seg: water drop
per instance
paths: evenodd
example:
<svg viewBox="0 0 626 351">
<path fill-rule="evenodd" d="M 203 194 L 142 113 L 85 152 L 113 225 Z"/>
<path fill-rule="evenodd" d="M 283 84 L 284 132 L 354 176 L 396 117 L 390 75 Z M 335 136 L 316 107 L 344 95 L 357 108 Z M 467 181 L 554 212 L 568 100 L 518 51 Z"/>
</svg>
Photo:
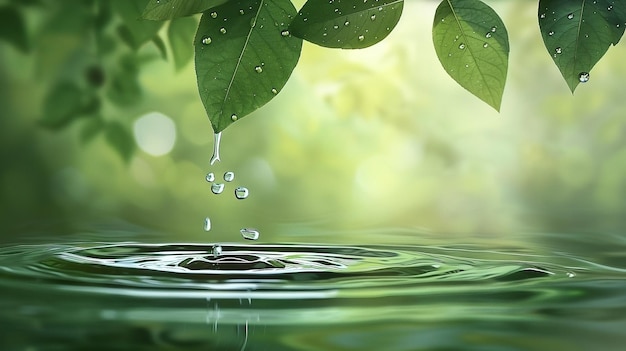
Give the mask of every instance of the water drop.
<svg viewBox="0 0 626 351">
<path fill-rule="evenodd" d="M 205 178 L 207 182 L 213 182 L 215 180 L 215 176 L 214 173 L 211 172 L 207 174 Z"/>
<path fill-rule="evenodd" d="M 247 198 L 249 194 L 249 190 L 247 188 L 243 187 L 237 187 L 235 190 L 235 195 L 237 199 L 245 199 Z"/>
<path fill-rule="evenodd" d="M 366 38 L 362 35 L 359 35 L 358 38 L 359 41 L 362 41 Z"/>
<path fill-rule="evenodd" d="M 259 231 L 255 229 L 251 228 L 244 228 L 240 230 L 240 232 L 243 237 L 248 240 L 257 240 L 259 237 Z"/>
<path fill-rule="evenodd" d="M 572 19 L 574 18 L 574 14 L 572 13 L 571 13 L 567 15 L 567 18 L 571 20 Z"/>
<path fill-rule="evenodd" d="M 575 273 L 571 272 L 567 272 L 566 274 L 568 278 L 572 278 L 575 277 Z"/>
<path fill-rule="evenodd" d="M 483 48 L 486 48 L 490 45 L 488 43 L 484 43 L 483 46 Z"/>
<path fill-rule="evenodd" d="M 207 232 L 211 230 L 211 221 L 209 217 L 206 217 L 204 221 L 204 227 L 203 225 L 204 231 L 208 231 Z"/>
<path fill-rule="evenodd" d="M 338 25 L 334 25 L 333 27 L 334 29 L 338 29 L 340 27 Z"/>
<path fill-rule="evenodd" d="M 613 9 L 613 5 L 609 5 L 607 8 L 608 11 L 611 11 Z"/>
<path fill-rule="evenodd" d="M 487 32 L 485 35 L 486 38 L 491 38 L 492 36 L 492 32 L 490 31 L 491 32 Z"/>
<path fill-rule="evenodd" d="M 271 92 L 276 95 L 277 93 L 278 95 L 278 90 L 274 88 L 273 89 L 272 87 Z"/>
<path fill-rule="evenodd" d="M 344 24 L 344 26 L 349 26 L 350 22 L 349 21 L 345 21 Z"/>
<path fill-rule="evenodd" d="M 376 15 L 374 14 L 373 13 L 370 17 L 370 18 L 372 21 L 376 20 Z"/>
<path fill-rule="evenodd" d="M 557 47 L 555 50 L 556 55 L 557 54 L 561 54 L 562 53 L 562 49 L 561 47 Z"/>
<path fill-rule="evenodd" d="M 497 31 L 497 27 L 495 26 L 491 27 L 491 32 L 495 33 Z"/>
<path fill-rule="evenodd" d="M 223 192 L 225 185 L 222 183 L 213 183 L 211 187 L 211 191 L 215 194 L 220 194 Z"/>
<path fill-rule="evenodd" d="M 213 165 L 215 162 L 220 161 L 220 150 L 221 136 L 221 132 L 214 134 L 214 143 L 213 154 L 210 161 L 210 165 Z"/>
<path fill-rule="evenodd" d="M 540 16 L 541 19 L 545 19 L 546 15 L 545 13 L 542 13 Z"/>
<path fill-rule="evenodd" d="M 215 19 L 215 17 L 216 19 L 218 15 L 217 12 L 211 12 L 210 16 Z"/>
<path fill-rule="evenodd" d="M 222 253 L 222 249 L 221 245 L 217 244 L 214 244 L 212 248 L 212 255 L 216 257 L 221 255 Z"/>
<path fill-rule="evenodd" d="M 231 117 L 231 119 L 233 122 L 237 120 L 238 118 L 238 117 L 236 114 L 232 114 Z"/>
<path fill-rule="evenodd" d="M 261 66 L 257 66 L 256 65 L 255 70 L 257 73 L 261 73 L 263 72 L 263 68 Z"/>
<path fill-rule="evenodd" d="M 207 45 L 211 44 L 212 40 L 211 38 L 207 36 L 202 39 L 202 44 Z"/>
<path fill-rule="evenodd" d="M 281 32 L 281 36 L 286 37 L 290 36 L 290 34 L 289 30 L 282 30 Z"/>
<path fill-rule="evenodd" d="M 239 10 L 240 15 L 244 15 L 245 13 L 246 12 L 242 9 Z"/>
<path fill-rule="evenodd" d="M 225 34 L 227 33 L 227 30 L 223 27 L 219 29 L 220 33 Z"/>
<path fill-rule="evenodd" d="M 587 72 L 581 72 L 579 75 L 579 80 L 581 83 L 585 83 L 589 81 L 590 77 L 590 74 Z"/>
<path fill-rule="evenodd" d="M 230 182 L 234 180 L 235 176 L 234 172 L 230 171 L 226 172 L 225 172 L 223 177 L 226 182 Z"/>
<path fill-rule="evenodd" d="M 554 31 L 549 31 L 548 34 L 549 36 L 553 36 L 554 35 Z"/>
<path fill-rule="evenodd" d="M 466 44 L 462 43 L 459 45 L 459 49 L 463 50 L 464 48 L 465 50 L 465 45 Z"/>
</svg>

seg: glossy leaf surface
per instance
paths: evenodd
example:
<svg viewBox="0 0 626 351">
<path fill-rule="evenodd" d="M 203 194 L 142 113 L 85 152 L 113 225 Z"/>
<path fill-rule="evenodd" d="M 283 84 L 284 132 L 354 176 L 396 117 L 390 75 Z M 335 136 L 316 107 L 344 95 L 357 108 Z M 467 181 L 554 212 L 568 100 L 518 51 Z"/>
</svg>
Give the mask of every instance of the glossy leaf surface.
<svg viewBox="0 0 626 351">
<path fill-rule="evenodd" d="M 375 0 L 367 1 L 333 0 L 327 1 L 309 0 L 302 8 L 290 27 L 291 34 L 324 47 L 350 49 L 364 48 L 376 44 L 388 36 L 400 19 L 404 4 L 404 0 Z"/>
<path fill-rule="evenodd" d="M 509 48 L 508 34 L 504 24 L 494 10 L 479 0 L 443 0 L 437 9 L 433 26 L 433 40 L 437 55 L 447 73 L 464 88 L 497 110 L 499 111 L 507 76 Z"/>
<path fill-rule="evenodd" d="M 286 29 L 290 21 L 297 13 L 290 0 L 254 0 L 252 1 L 230 1 L 203 14 L 194 43 L 196 72 L 200 96 L 215 133 L 221 132 L 233 122 L 242 118 L 271 100 L 284 86 L 296 65 L 300 55 L 302 40 L 291 36 Z"/>
<path fill-rule="evenodd" d="M 626 1 L 620 0 L 571 0 L 567 1 L 555 0 L 541 0 L 539 4 L 539 24 L 545 46 L 573 93 L 579 83 L 589 81 L 589 72 L 604 55 L 610 46 L 616 44 L 623 36 L 626 23 Z"/>
</svg>

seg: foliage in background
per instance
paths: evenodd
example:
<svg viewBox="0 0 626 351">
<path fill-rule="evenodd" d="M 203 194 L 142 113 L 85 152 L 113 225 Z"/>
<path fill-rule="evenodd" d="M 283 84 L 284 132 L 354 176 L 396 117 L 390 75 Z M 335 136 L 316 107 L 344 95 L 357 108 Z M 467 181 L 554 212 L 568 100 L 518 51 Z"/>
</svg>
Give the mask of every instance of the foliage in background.
<svg viewBox="0 0 626 351">
<path fill-rule="evenodd" d="M 404 0 L 309 0 L 298 12 L 290 0 L 69 0 L 60 2 L 42 0 L 14 1 L 0 5 L 0 38 L 25 53 L 33 50 L 55 66 L 40 69 L 61 72 L 54 78 L 45 98 L 41 125 L 56 130 L 74 123 L 82 123 L 81 141 L 88 142 L 100 134 L 127 160 L 131 157 L 134 146 L 126 121 L 109 116 L 111 110 L 135 105 L 143 93 L 138 78 L 142 65 L 154 59 L 170 58 L 178 70 L 182 69 L 194 56 L 199 93 L 214 131 L 218 133 L 268 102 L 280 92 L 298 62 L 303 40 L 329 48 L 356 49 L 368 47 L 384 39 L 399 22 Z M 445 71 L 463 87 L 499 111 L 507 77 L 509 41 L 505 25 L 496 12 L 481 0 L 442 0 L 434 15 L 432 32 L 435 51 Z M 538 7 L 539 27 L 546 47 L 573 93 L 579 83 L 588 81 L 591 70 L 611 46 L 621 40 L 626 22 L 626 2 L 615 0 L 540 0 Z M 30 34 L 25 13 L 30 10 L 44 18 L 46 33 Z M 64 51 L 54 51 L 54 40 L 69 40 L 68 33 L 79 40 Z M 149 54 L 139 49 L 151 44 L 155 50 Z M 35 39 L 43 44 L 34 49 L 31 42 Z M 193 15 L 203 13 L 200 21 Z"/>
</svg>

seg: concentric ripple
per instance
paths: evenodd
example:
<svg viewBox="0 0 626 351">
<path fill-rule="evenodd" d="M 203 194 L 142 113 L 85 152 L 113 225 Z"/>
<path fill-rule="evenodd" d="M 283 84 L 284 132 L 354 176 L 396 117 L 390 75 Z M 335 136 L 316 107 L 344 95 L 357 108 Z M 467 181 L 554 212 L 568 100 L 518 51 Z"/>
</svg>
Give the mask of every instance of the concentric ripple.
<svg viewBox="0 0 626 351">
<path fill-rule="evenodd" d="M 370 288 L 383 289 L 396 289 L 400 286 L 433 285 L 457 282 L 514 281 L 555 276 L 570 277 L 574 274 L 560 267 L 544 263 L 532 263 L 522 257 L 517 260 L 488 260 L 476 258 L 452 256 L 444 252 L 426 252 L 414 247 L 369 246 L 365 247 L 290 245 L 223 245 L 216 250 L 216 246 L 200 244 L 160 244 L 117 243 L 113 244 L 31 245 L 0 249 L 0 273 L 4 279 L 26 282 L 35 278 L 38 282 L 49 282 L 66 289 L 79 288 L 98 292 L 107 287 L 106 293 L 116 293 L 116 288 L 155 289 L 167 289 L 170 294 L 193 291 L 230 293 L 239 291 L 248 293 L 261 292 L 266 296 L 272 292 L 280 292 L 279 296 L 284 297 L 283 292 L 314 292 L 326 297 L 330 293 L 343 293 Z M 299 294 L 290 294 L 289 298 L 300 298 Z"/>
</svg>

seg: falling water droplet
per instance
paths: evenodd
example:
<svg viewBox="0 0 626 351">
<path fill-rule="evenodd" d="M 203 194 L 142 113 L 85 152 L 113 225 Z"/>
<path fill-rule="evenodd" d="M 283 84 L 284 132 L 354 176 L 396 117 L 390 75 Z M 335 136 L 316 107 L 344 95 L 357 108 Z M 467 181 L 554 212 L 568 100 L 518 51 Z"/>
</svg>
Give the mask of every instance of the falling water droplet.
<svg viewBox="0 0 626 351">
<path fill-rule="evenodd" d="M 567 15 L 567 18 L 571 20 L 572 19 L 574 18 L 574 14 L 572 13 L 571 13 Z"/>
<path fill-rule="evenodd" d="M 244 228 L 240 230 L 240 232 L 243 237 L 248 240 L 257 240 L 259 237 L 259 231 L 255 229 L 251 228 Z"/>
<path fill-rule="evenodd" d="M 211 187 L 211 191 L 215 194 L 220 194 L 223 192 L 225 185 L 222 183 L 213 183 Z"/>
<path fill-rule="evenodd" d="M 290 34 L 289 30 L 282 30 L 281 32 L 281 36 L 286 37 L 290 36 Z"/>
<path fill-rule="evenodd" d="M 214 134 L 214 143 L 213 154 L 210 161 L 210 166 L 219 161 L 221 161 L 220 156 L 220 154 L 221 132 Z"/>
<path fill-rule="evenodd" d="M 256 65 L 255 70 L 257 73 L 261 73 L 263 72 L 263 68 L 261 66 L 257 66 Z"/>
<path fill-rule="evenodd" d="M 221 245 L 217 244 L 214 244 L 212 248 L 212 252 L 213 256 L 217 257 L 221 255 L 222 253 L 222 249 Z"/>
<path fill-rule="evenodd" d="M 235 121 L 239 118 L 238 117 L 236 114 L 232 114 L 231 116 L 231 120 L 234 121 Z"/>
<path fill-rule="evenodd" d="M 249 191 L 247 188 L 243 187 L 237 187 L 235 190 L 235 195 L 237 199 L 246 199 L 249 195 Z"/>
<path fill-rule="evenodd" d="M 211 221 L 209 217 L 206 217 L 204 221 L 204 227 L 203 225 L 204 231 L 208 231 L 207 232 L 211 230 Z"/>
<path fill-rule="evenodd" d="M 581 83 L 585 83 L 589 81 L 590 77 L 590 74 L 587 72 L 581 72 L 579 75 L 579 80 Z"/>
<path fill-rule="evenodd" d="M 207 182 L 213 182 L 215 180 L 215 176 L 214 173 L 211 172 L 207 174 L 205 178 Z"/>
<path fill-rule="evenodd" d="M 202 44 L 207 45 L 211 44 L 212 40 L 211 38 L 207 36 L 202 39 Z"/>
<path fill-rule="evenodd" d="M 227 30 L 223 27 L 219 29 L 220 33 L 225 34 L 227 33 Z"/>
<path fill-rule="evenodd" d="M 235 176 L 234 172 L 230 171 L 226 172 L 225 172 L 223 177 L 226 182 L 230 182 L 234 180 Z"/>
<path fill-rule="evenodd" d="M 210 16 L 215 19 L 215 18 L 219 17 L 218 16 L 217 12 L 212 12 L 211 11 Z"/>
</svg>

